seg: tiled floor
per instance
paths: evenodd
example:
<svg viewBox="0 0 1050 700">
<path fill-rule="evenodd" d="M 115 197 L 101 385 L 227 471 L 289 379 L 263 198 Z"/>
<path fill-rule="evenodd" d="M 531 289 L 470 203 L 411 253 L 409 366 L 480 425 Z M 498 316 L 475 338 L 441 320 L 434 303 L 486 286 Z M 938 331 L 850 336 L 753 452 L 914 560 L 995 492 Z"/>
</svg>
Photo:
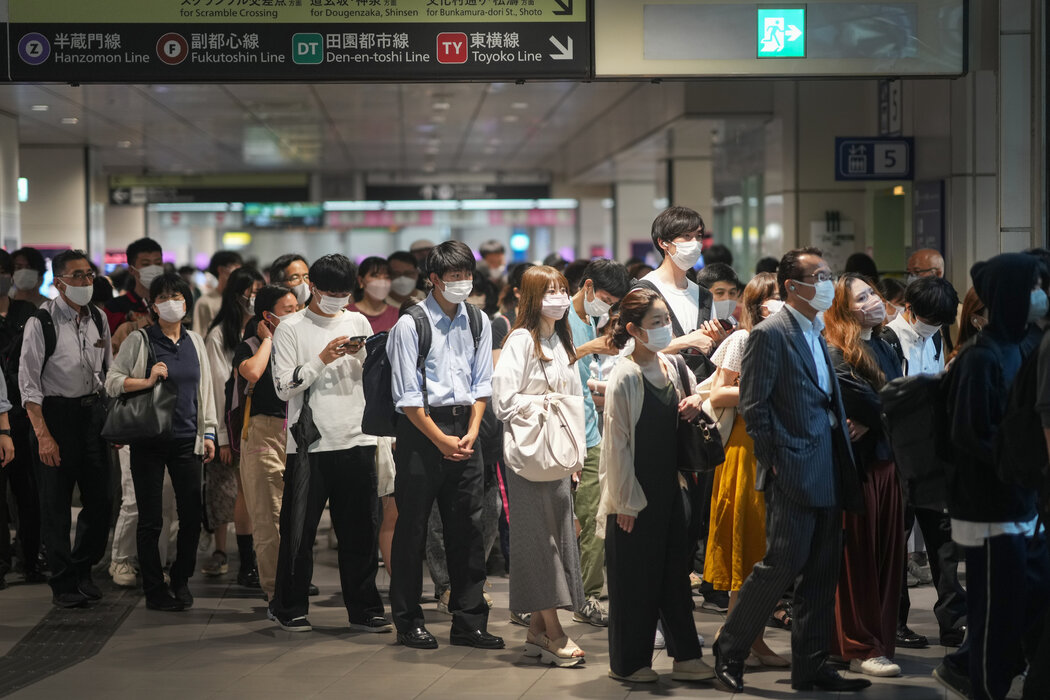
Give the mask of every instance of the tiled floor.
<svg viewBox="0 0 1050 700">
<path fill-rule="evenodd" d="M 190 582 L 197 601 L 192 610 L 179 614 L 148 611 L 141 602 L 97 656 L 7 696 L 15 700 L 102 699 L 190 700 L 200 698 L 275 700 L 370 698 L 419 698 L 423 700 L 471 700 L 475 698 L 592 698 L 659 697 L 728 698 L 709 683 L 685 684 L 663 679 L 657 684 L 631 687 L 608 678 L 606 630 L 572 623 L 570 614 L 563 612 L 563 624 L 588 655 L 586 665 L 573 669 L 546 668 L 521 655 L 525 630 L 507 623 L 508 580 L 492 578 L 490 592 L 495 600 L 489 630 L 506 638 L 507 650 L 483 651 L 447 645 L 450 618 L 437 612 L 433 601 L 425 605 L 428 626 L 442 644 L 437 651 L 417 651 L 394 645 L 392 634 L 349 633 L 339 593 L 334 551 L 318 548 L 314 579 L 323 595 L 311 601 L 312 634 L 294 634 L 281 631 L 265 619 L 263 601 L 236 587 L 234 573 L 216 581 L 197 576 Z M 900 650 L 897 657 L 905 675 L 894 679 L 875 679 L 873 687 L 856 696 L 868 700 L 916 700 L 948 697 L 929 674 L 945 651 L 940 646 L 922 650 Z M 0 595 L 0 654 L 6 652 L 50 610 L 48 587 L 14 585 Z M 761 670 L 746 674 L 747 694 L 764 698 L 801 697 L 791 691 L 787 671 Z M 931 611 L 935 592 L 929 586 L 912 589 L 912 628 L 936 641 L 937 628 Z M 698 629 L 710 642 L 725 616 L 698 610 L 696 617 Z M 786 655 L 790 644 L 787 632 L 767 630 L 767 640 L 776 651 Z M 671 659 L 658 651 L 653 666 L 661 674 L 670 673 Z M 381 571 L 380 588 L 385 593 L 388 579 Z"/>
</svg>

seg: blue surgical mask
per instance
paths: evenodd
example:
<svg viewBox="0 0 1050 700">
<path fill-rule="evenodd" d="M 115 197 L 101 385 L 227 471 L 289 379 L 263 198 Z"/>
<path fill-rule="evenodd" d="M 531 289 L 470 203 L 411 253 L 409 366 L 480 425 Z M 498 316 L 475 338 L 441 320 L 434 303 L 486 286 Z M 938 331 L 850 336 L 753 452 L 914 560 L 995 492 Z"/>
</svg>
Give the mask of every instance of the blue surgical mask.
<svg viewBox="0 0 1050 700">
<path fill-rule="evenodd" d="M 1045 317 L 1050 309 L 1050 302 L 1045 291 L 1041 289 L 1036 289 L 1031 292 L 1027 321 L 1030 323 Z"/>
</svg>

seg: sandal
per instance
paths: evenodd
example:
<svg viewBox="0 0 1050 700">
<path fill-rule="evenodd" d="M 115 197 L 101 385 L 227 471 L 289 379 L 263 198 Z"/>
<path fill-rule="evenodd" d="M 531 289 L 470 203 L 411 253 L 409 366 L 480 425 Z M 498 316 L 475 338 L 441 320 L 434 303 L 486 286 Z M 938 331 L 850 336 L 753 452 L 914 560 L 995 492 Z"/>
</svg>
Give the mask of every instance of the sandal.
<svg viewBox="0 0 1050 700">
<path fill-rule="evenodd" d="M 786 601 L 781 601 L 774 610 L 767 621 L 766 626 L 771 628 L 778 629 L 791 630 L 792 626 L 792 610 L 791 603 Z"/>
<path fill-rule="evenodd" d="M 541 663 L 562 667 L 573 667 L 585 662 L 583 651 L 567 636 L 560 640 L 552 640 L 544 634 L 537 638 L 527 633 L 527 638 L 525 655 L 533 657 L 538 656 Z M 556 646 L 557 642 L 561 642 L 561 646 Z"/>
</svg>

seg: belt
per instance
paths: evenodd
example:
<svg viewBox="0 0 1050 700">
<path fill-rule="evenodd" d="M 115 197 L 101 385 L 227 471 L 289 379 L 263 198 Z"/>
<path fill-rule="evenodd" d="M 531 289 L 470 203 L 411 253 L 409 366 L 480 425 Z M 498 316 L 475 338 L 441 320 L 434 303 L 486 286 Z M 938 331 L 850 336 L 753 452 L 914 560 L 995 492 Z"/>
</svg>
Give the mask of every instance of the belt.
<svg viewBox="0 0 1050 700">
<path fill-rule="evenodd" d="M 430 415 L 440 418 L 446 418 L 464 416 L 470 414 L 472 406 L 455 405 L 457 406 L 452 406 L 430 407 Z"/>
<path fill-rule="evenodd" d="M 45 402 L 82 407 L 89 407 L 93 406 L 100 401 L 100 395 L 95 393 L 77 397 L 71 397 L 49 396 L 45 397 Z"/>
</svg>

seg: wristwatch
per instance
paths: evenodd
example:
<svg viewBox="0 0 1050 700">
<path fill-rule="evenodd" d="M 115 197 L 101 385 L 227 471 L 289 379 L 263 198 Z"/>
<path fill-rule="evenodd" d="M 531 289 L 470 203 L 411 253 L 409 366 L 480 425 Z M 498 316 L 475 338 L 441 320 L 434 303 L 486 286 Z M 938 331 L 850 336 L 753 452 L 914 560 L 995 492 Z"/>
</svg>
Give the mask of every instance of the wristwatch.
<svg viewBox="0 0 1050 700">
<path fill-rule="evenodd" d="M 11 436 L 11 430 L 9 429 L 0 429 L 0 436 Z"/>
</svg>

